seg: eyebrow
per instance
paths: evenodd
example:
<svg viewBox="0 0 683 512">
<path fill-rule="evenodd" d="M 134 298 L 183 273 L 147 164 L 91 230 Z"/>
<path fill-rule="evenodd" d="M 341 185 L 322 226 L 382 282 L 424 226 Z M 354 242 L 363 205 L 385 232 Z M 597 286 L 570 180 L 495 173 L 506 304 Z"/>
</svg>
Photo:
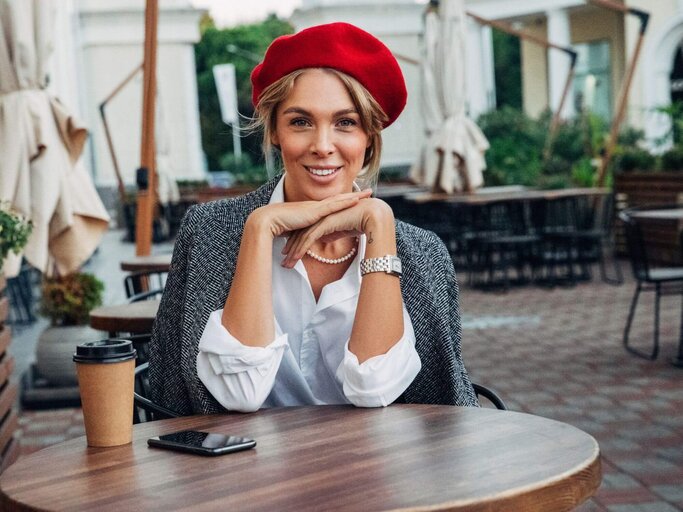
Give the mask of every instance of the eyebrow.
<svg viewBox="0 0 683 512">
<path fill-rule="evenodd" d="M 297 114 L 309 116 L 312 116 L 312 114 L 306 110 L 299 107 L 290 107 L 283 111 L 283 115 L 286 114 Z M 350 109 L 345 109 L 337 111 L 338 112 L 333 113 L 333 117 L 338 117 L 343 115 L 354 114 L 358 114 L 355 108 L 348 108 Z"/>
</svg>

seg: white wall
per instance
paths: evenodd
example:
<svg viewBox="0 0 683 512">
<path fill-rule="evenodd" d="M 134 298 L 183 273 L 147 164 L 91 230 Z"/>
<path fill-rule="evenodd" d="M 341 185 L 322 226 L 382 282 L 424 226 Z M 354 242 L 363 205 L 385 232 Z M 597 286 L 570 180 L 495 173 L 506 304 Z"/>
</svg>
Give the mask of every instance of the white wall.
<svg viewBox="0 0 683 512">
<path fill-rule="evenodd" d="M 144 2 L 140 0 L 80 0 L 78 6 L 83 62 L 83 84 L 86 97 L 85 114 L 92 133 L 92 158 L 96 183 L 100 185 L 115 185 L 115 175 L 99 112 L 99 105 L 135 67 L 142 63 L 144 36 Z M 204 176 L 200 131 L 193 44 L 199 40 L 199 19 L 203 11 L 192 8 L 187 0 L 166 0 L 161 2 L 158 33 L 157 79 L 159 94 L 158 108 L 162 108 L 170 143 L 176 179 L 196 179 Z M 133 184 L 140 157 L 142 94 L 142 72 L 105 107 L 124 183 Z"/>
</svg>

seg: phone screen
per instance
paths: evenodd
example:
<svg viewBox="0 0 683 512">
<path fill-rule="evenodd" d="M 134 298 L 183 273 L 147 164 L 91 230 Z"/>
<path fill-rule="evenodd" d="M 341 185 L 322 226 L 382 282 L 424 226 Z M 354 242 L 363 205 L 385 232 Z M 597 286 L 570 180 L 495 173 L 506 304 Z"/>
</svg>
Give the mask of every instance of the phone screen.
<svg viewBox="0 0 683 512">
<path fill-rule="evenodd" d="M 150 446 L 173 449 L 208 455 L 217 455 L 239 451 L 252 448 L 257 444 L 254 440 L 247 438 L 208 432 L 186 430 L 151 438 L 147 441 Z"/>
</svg>

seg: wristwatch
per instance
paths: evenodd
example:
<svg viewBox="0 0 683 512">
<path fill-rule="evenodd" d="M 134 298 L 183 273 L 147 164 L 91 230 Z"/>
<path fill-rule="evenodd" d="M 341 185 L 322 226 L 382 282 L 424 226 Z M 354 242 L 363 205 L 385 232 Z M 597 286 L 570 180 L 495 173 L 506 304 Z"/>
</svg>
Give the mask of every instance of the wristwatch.
<svg viewBox="0 0 683 512">
<path fill-rule="evenodd" d="M 402 268 L 401 261 L 397 256 L 391 255 L 386 255 L 382 257 L 365 259 L 361 260 L 360 265 L 361 276 L 375 272 L 384 272 L 391 275 L 400 276 L 402 273 Z"/>
</svg>

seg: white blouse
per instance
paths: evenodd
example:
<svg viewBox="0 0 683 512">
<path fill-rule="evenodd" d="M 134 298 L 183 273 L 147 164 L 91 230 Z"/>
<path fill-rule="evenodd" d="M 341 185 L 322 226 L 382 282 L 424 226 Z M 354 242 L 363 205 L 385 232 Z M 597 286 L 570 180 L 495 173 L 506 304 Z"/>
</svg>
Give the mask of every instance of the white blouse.
<svg viewBox="0 0 683 512">
<path fill-rule="evenodd" d="M 358 254 L 342 278 L 325 286 L 316 303 L 304 264 L 299 260 L 293 269 L 285 269 L 280 265 L 285 238 L 275 238 L 273 245 L 272 280 L 275 339 L 266 347 L 253 347 L 244 345 L 227 331 L 221 323 L 222 310 L 212 312 L 199 342 L 197 362 L 198 376 L 215 399 L 227 409 L 246 412 L 257 410 L 262 407 L 334 404 L 352 404 L 363 407 L 386 406 L 398 398 L 414 379 L 422 366 L 415 347 L 415 336 L 409 315 L 403 305 L 404 334 L 387 353 L 373 357 L 360 364 L 355 355 L 347 349 L 355 314 L 361 283 L 359 262 L 365 251 L 365 236 L 360 236 Z M 283 178 L 274 190 L 269 204 L 284 202 Z"/>
</svg>

